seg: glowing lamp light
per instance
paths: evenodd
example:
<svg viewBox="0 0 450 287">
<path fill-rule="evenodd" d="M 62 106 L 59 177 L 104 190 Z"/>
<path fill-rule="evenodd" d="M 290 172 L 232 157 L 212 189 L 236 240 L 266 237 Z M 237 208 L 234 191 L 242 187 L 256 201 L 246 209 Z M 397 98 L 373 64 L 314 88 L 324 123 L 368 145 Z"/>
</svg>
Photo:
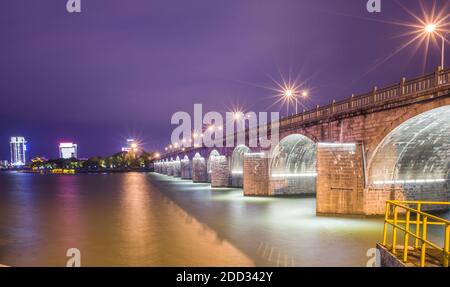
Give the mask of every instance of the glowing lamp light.
<svg viewBox="0 0 450 287">
<path fill-rule="evenodd" d="M 289 98 L 293 96 L 294 94 L 293 90 L 291 89 L 287 89 L 284 93 L 285 97 L 288 97 Z"/>
<path fill-rule="evenodd" d="M 303 97 L 307 97 L 308 96 L 308 92 L 307 91 L 303 91 L 302 94 Z"/>
<path fill-rule="evenodd" d="M 426 28 L 424 28 L 427 33 L 433 33 L 436 29 L 437 25 L 436 27 L 436 24 L 429 24 L 424 27 Z"/>
</svg>

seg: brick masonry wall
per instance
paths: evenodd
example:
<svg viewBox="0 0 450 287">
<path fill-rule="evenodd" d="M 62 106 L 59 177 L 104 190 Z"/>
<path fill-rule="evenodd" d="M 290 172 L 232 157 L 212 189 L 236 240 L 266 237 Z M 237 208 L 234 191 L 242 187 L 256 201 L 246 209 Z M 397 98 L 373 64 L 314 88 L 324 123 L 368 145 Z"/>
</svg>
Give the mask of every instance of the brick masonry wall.
<svg viewBox="0 0 450 287">
<path fill-rule="evenodd" d="M 226 156 L 217 156 L 212 158 L 211 169 L 211 187 L 229 187 L 230 183 L 229 182 L 230 177 L 229 164 L 227 159 Z"/>
<path fill-rule="evenodd" d="M 243 179 L 243 190 L 245 196 L 269 196 L 269 159 L 260 155 L 256 154 L 247 154 L 244 156 Z"/>
<path fill-rule="evenodd" d="M 364 196 L 363 198 L 364 178 L 362 145 L 356 144 L 353 148 L 345 146 L 328 146 L 318 145 L 317 154 L 317 189 L 316 212 L 319 214 L 364 214 Z"/>
<path fill-rule="evenodd" d="M 192 179 L 192 172 L 191 161 L 186 159 L 182 159 L 184 160 L 181 160 L 181 178 L 184 179 Z"/>
<path fill-rule="evenodd" d="M 192 176 L 193 182 L 206 182 L 208 181 L 207 170 L 206 160 L 202 157 L 197 158 L 195 156 L 193 159 L 193 163 Z"/>
<path fill-rule="evenodd" d="M 442 201 L 446 202 L 450 201 L 450 192 L 449 183 L 448 181 L 444 183 L 428 183 L 424 184 L 416 183 L 411 183 L 400 185 L 389 185 L 378 187 L 369 187 L 364 190 L 364 213 L 367 215 L 381 215 L 385 213 L 385 204 L 386 200 L 396 200 L 419 201 Z M 424 205 L 422 210 L 425 211 L 448 210 L 448 206 L 433 205 Z"/>
</svg>

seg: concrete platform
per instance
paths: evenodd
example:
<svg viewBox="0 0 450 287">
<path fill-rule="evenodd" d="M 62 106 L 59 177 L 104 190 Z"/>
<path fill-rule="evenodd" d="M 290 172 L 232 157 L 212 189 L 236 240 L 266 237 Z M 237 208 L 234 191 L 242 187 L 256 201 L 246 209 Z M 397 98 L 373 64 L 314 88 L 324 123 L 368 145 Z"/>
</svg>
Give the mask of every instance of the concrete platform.
<svg viewBox="0 0 450 287">
<path fill-rule="evenodd" d="M 408 255 L 408 260 L 405 264 L 402 259 L 403 255 L 403 245 L 396 245 L 396 255 L 391 254 L 391 247 L 386 248 L 380 244 L 377 244 L 376 247 L 379 252 L 380 250 L 381 262 L 381 267 L 420 267 L 420 261 L 421 251 L 413 248 L 409 246 Z M 425 267 L 443 267 L 442 262 L 442 254 L 436 250 L 432 248 L 427 248 L 426 254 L 426 258 Z"/>
</svg>

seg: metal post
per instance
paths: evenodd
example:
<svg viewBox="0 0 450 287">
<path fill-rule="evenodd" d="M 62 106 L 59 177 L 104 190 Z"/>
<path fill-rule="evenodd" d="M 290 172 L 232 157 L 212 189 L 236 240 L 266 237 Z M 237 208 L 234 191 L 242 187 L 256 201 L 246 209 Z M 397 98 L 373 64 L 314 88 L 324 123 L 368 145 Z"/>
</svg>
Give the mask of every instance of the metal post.
<svg viewBox="0 0 450 287">
<path fill-rule="evenodd" d="M 444 61 L 445 51 L 444 53 L 445 45 L 445 36 L 447 33 L 447 32 L 443 34 L 441 34 L 442 41 L 441 56 L 441 67 L 443 71 L 444 69 Z"/>
<path fill-rule="evenodd" d="M 428 217 L 426 216 L 424 216 L 423 221 L 423 229 L 422 240 L 421 255 L 420 267 L 425 267 L 426 257 L 426 248 L 427 230 L 427 225 Z"/>
<path fill-rule="evenodd" d="M 383 237 L 383 246 L 387 247 L 386 246 L 387 242 L 387 231 L 388 225 L 389 213 L 390 203 L 388 202 L 386 202 L 385 220 L 384 224 Z"/>
<path fill-rule="evenodd" d="M 392 248 L 392 252 L 395 256 L 396 252 L 396 248 L 397 226 L 397 216 L 398 218 L 397 210 L 397 206 L 394 206 L 394 211 L 393 228 L 393 233 Z"/>
<path fill-rule="evenodd" d="M 410 219 L 410 210 L 407 210 L 406 216 L 405 229 L 404 244 L 404 248 L 403 261 L 406 262 L 407 262 L 408 253 L 409 239 L 409 233 L 410 227 L 409 229 Z"/>
<path fill-rule="evenodd" d="M 421 210 L 421 203 L 418 203 L 417 205 L 417 209 L 418 211 L 416 217 L 416 231 L 415 248 L 417 249 L 419 248 L 419 244 L 420 230 L 420 222 L 421 218 L 420 214 Z"/>
<path fill-rule="evenodd" d="M 445 267 L 449 267 L 449 257 L 450 241 L 450 224 L 447 224 L 445 229 L 445 233 L 444 251 L 444 255 L 443 266 Z"/>
</svg>

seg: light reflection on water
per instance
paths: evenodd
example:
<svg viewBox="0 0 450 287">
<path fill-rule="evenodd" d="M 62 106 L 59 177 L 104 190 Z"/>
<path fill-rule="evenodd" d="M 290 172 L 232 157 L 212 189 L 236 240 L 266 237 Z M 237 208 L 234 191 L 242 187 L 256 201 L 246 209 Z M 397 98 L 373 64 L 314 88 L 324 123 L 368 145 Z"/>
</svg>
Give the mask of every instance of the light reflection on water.
<svg viewBox="0 0 450 287">
<path fill-rule="evenodd" d="M 369 258 L 366 255 L 368 249 L 374 248 L 376 243 L 381 241 L 383 226 L 383 218 L 339 217 L 318 217 L 315 213 L 315 198 L 292 198 L 242 197 L 242 189 L 212 189 L 206 184 L 194 184 L 190 182 L 161 175 L 152 174 L 152 181 L 168 196 L 195 217 L 219 232 L 220 236 L 226 239 L 245 252 L 260 266 L 365 266 Z M 430 238 L 441 238 L 440 233 L 435 230 L 430 230 Z M 450 214 L 446 213 L 444 217 L 448 218 Z"/>
<path fill-rule="evenodd" d="M 16 266 L 65 266 L 67 248 L 80 248 L 82 256 L 82 264 L 86 266 L 226 266 L 363 266 L 367 263 L 366 251 L 381 240 L 382 219 L 315 217 L 315 198 L 280 198 L 242 197 L 242 189 L 211 189 L 209 184 L 198 184 L 161 175 L 137 173 L 64 176 L 11 173 L 2 172 L 0 176 L 0 264 Z"/>
<path fill-rule="evenodd" d="M 222 266 L 253 266 L 254 262 L 242 252 L 225 240 L 218 238 L 216 232 L 192 217 L 153 187 L 145 174 L 137 173 L 102 175 L 84 175 L 70 176 L 38 175 L 15 173 L 0 173 L 0 263 L 12 266 L 64 266 L 67 259 L 65 255 L 68 248 L 80 248 L 82 265 L 87 266 L 201 266 L 205 265 Z"/>
</svg>

